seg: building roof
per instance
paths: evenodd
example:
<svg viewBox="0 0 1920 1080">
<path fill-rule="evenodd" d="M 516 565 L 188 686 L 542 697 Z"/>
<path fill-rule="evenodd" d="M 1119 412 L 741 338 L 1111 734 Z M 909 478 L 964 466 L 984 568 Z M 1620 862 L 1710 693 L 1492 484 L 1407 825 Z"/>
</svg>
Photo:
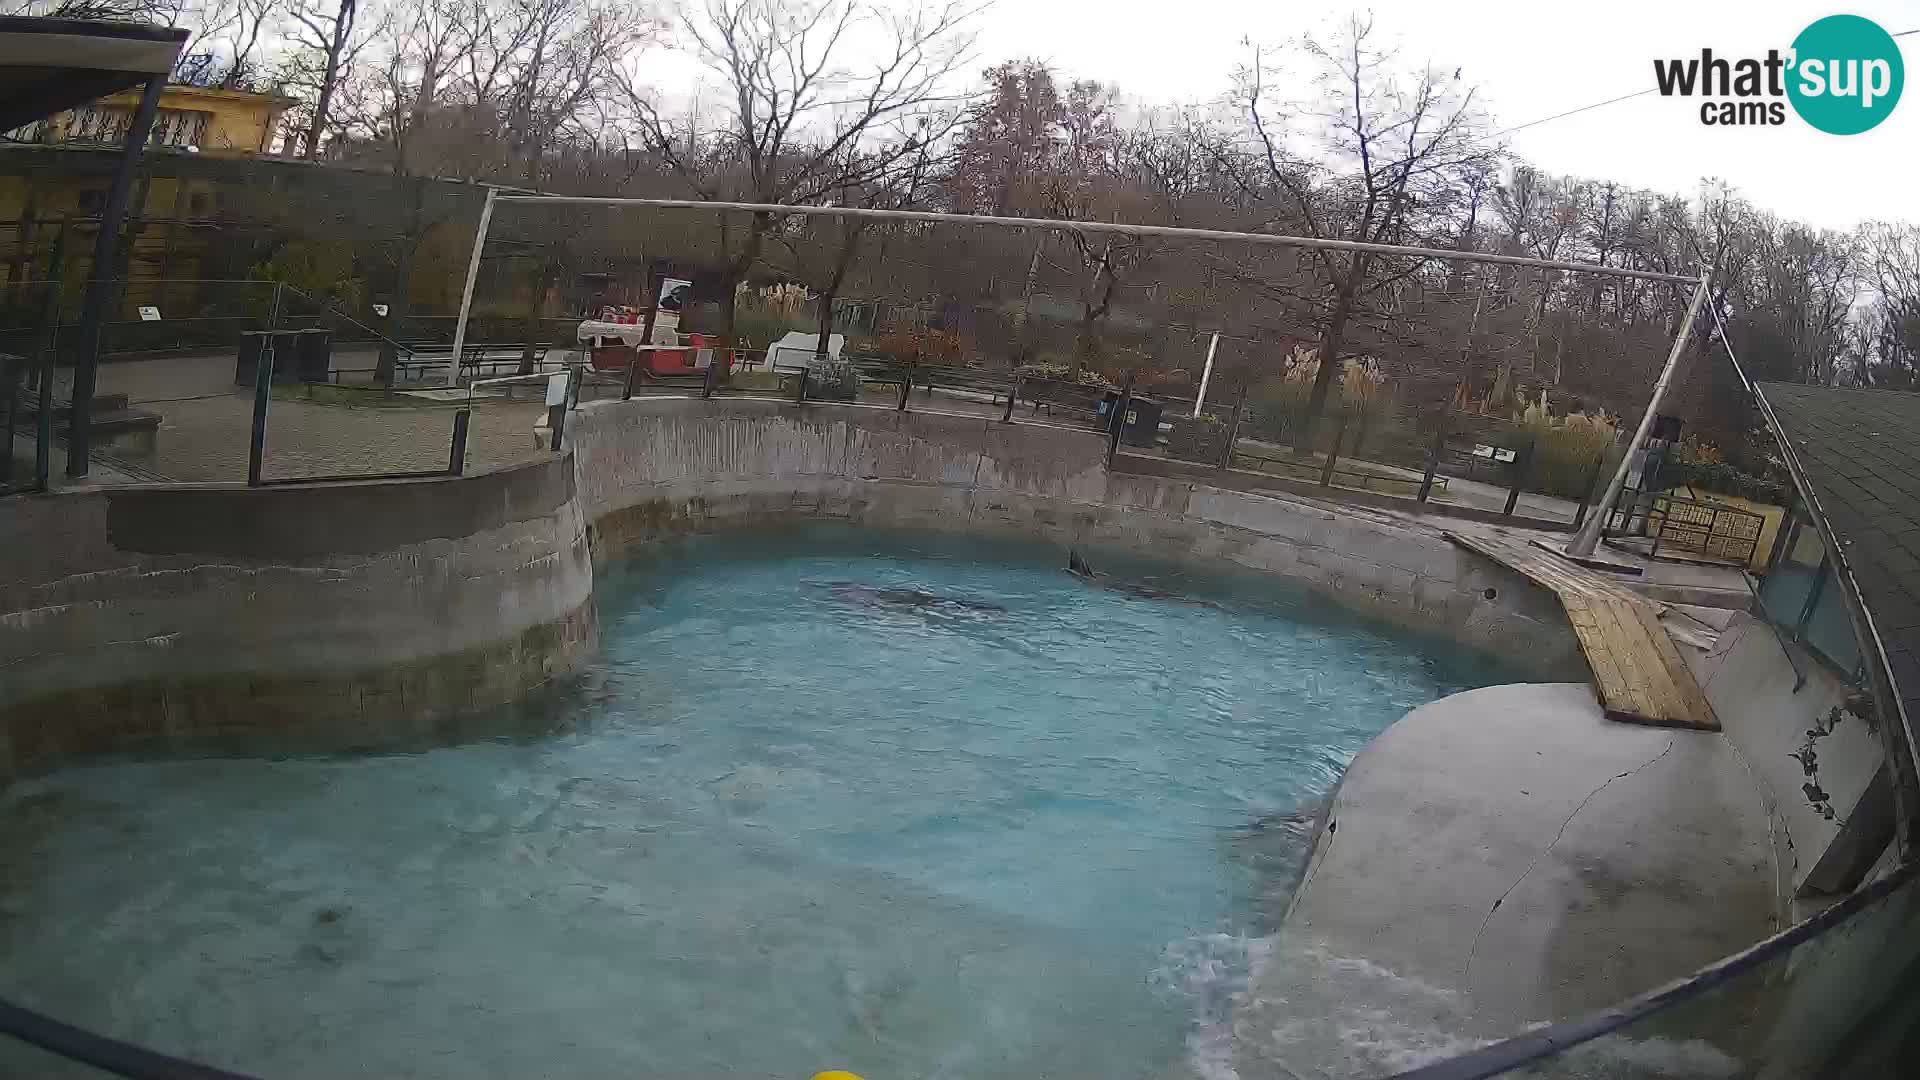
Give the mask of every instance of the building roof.
<svg viewBox="0 0 1920 1080">
<path fill-rule="evenodd" d="M 216 87 L 204 87 L 180 83 L 170 83 L 163 92 L 162 105 L 167 107 L 179 101 L 197 99 L 245 104 L 263 105 L 274 111 L 284 111 L 299 103 L 297 99 L 283 95 Z M 110 97 L 117 103 L 138 103 L 138 92 L 131 88 Z"/>
<path fill-rule="evenodd" d="M 187 30 L 139 24 L 22 17 L 0 17 L 0 131 L 7 131 L 170 72 L 188 36 Z"/>
<path fill-rule="evenodd" d="M 1908 717 L 1920 716 L 1920 393 L 1884 390 L 1841 389 L 1767 382 L 1759 387 L 1792 445 L 1814 497 L 1841 545 L 1888 658 L 1888 673 Z"/>
</svg>

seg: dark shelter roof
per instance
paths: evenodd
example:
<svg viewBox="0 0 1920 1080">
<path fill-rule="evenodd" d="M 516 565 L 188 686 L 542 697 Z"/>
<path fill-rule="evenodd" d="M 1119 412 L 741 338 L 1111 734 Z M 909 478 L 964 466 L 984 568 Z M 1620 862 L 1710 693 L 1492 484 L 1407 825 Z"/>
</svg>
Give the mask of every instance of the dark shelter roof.
<svg viewBox="0 0 1920 1080">
<path fill-rule="evenodd" d="M 24 17 L 0 17 L 0 133 L 169 73 L 189 33 L 184 29 L 139 24 Z"/>
<path fill-rule="evenodd" d="M 1836 389 L 1769 382 L 1761 386 L 1807 475 L 1807 479 L 1853 570 L 1864 602 L 1887 652 L 1889 673 L 1908 716 L 1920 715 L 1920 393 L 1883 390 Z"/>
</svg>

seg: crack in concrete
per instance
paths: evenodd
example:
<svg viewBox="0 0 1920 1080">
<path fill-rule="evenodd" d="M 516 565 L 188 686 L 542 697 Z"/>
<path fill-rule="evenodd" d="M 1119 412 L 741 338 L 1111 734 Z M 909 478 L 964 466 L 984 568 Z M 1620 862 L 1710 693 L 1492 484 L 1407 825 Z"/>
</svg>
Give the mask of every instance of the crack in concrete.
<svg viewBox="0 0 1920 1080">
<path fill-rule="evenodd" d="M 1471 970 L 1478 948 L 1493 917 L 1508 898 L 1531 874 L 1541 861 L 1557 847 L 1574 818 L 1602 791 L 1614 782 L 1631 776 L 1652 766 L 1665 757 L 1674 748 L 1678 737 L 1670 738 L 1666 748 L 1639 766 L 1609 777 L 1589 793 L 1564 819 L 1553 840 L 1530 861 L 1521 874 L 1495 901 L 1484 917 L 1471 944 L 1462 979 L 1462 991 L 1471 991 Z"/>
</svg>

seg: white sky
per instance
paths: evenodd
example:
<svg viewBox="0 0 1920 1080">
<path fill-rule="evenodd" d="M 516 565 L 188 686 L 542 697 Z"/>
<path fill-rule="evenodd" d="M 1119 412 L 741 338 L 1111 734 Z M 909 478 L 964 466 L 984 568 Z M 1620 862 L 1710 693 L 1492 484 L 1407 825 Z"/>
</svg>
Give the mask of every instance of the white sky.
<svg viewBox="0 0 1920 1080">
<path fill-rule="evenodd" d="M 1607 0 L 1573 3 L 1562 0 L 1362 0 L 1351 8 L 1258 0 L 1001 0 L 980 19 L 980 65 L 1028 55 L 1051 61 L 1063 75 L 1117 84 L 1125 95 L 1145 101 L 1195 102 L 1213 99 L 1229 88 L 1232 70 L 1246 54 L 1242 39 L 1275 44 L 1305 33 L 1326 34 L 1352 10 L 1373 12 L 1375 31 L 1397 44 L 1403 61 L 1464 69 L 1462 79 L 1477 86 L 1501 129 L 1653 86 L 1653 58 L 1697 56 L 1702 45 L 1734 58 L 1785 49 L 1806 24 L 1831 13 L 1868 16 L 1891 33 L 1920 28 L 1920 0 L 1849 0 L 1849 6 L 1776 0 Z M 1510 138 L 1513 150 L 1549 172 L 1611 179 L 1635 186 L 1692 195 L 1705 175 L 1725 178 L 1759 206 L 1821 227 L 1848 228 L 1866 219 L 1920 220 L 1920 37 L 1899 38 L 1907 65 L 1907 89 L 1891 117 L 1869 133 L 1845 137 L 1825 135 L 1791 115 L 1782 127 L 1709 128 L 1698 120 L 1699 100 L 1650 95 L 1520 131 Z"/>
<path fill-rule="evenodd" d="M 1049 61 L 1064 78 L 1090 78 L 1118 86 L 1124 97 L 1142 105 L 1213 102 L 1230 90 L 1233 69 L 1249 55 L 1243 41 L 1276 46 L 1307 33 L 1328 39 L 1352 11 L 1372 12 L 1376 35 L 1411 66 L 1428 61 L 1477 87 L 1498 128 L 1509 128 L 1653 86 L 1653 59 L 1697 55 L 1703 46 L 1734 59 L 1786 48 L 1807 24 L 1830 13 L 1868 16 L 1892 33 L 1920 28 L 1920 0 L 1848 0 L 1844 8 L 1813 0 L 1354 0 L 1352 4 L 1305 5 L 1284 0 L 998 0 L 979 17 L 976 72 L 1000 61 L 1032 56 Z M 1693 196 L 1703 176 L 1724 178 L 1758 206 L 1819 227 L 1847 229 L 1864 220 L 1920 220 L 1920 35 L 1900 39 L 1907 67 L 1907 86 L 1893 114 L 1871 132 L 1845 137 L 1822 134 L 1791 113 L 1782 127 L 1712 127 L 1698 122 L 1699 98 L 1642 97 L 1529 128 L 1509 137 L 1512 150 L 1550 173 L 1614 180 L 1633 186 Z M 653 53 L 648 58 L 656 88 L 684 101 L 696 85 L 697 69 L 688 57 Z"/>
</svg>

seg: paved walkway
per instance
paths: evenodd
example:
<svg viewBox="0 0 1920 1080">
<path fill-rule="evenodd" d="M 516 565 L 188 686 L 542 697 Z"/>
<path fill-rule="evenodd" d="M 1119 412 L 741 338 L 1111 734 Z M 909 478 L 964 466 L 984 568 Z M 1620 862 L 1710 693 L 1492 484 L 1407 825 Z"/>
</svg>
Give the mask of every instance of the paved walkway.
<svg viewBox="0 0 1920 1080">
<path fill-rule="evenodd" d="M 106 363 L 99 370 L 98 387 L 101 394 L 126 394 L 132 406 L 160 414 L 162 421 L 152 455 L 106 452 L 95 468 L 97 482 L 116 482 L 118 470 L 140 478 L 187 482 L 245 482 L 249 454 L 253 403 L 250 390 L 233 385 L 233 357 L 222 353 Z M 281 388 L 271 403 L 263 470 L 268 479 L 427 470 L 447 466 L 455 408 L 452 404 L 408 399 L 352 404 L 300 400 L 298 388 Z M 469 428 L 467 467 L 485 469 L 530 459 L 540 453 L 532 429 L 545 410 L 539 400 L 477 402 Z M 337 366 L 372 361 L 371 353 L 361 358 L 347 353 L 336 357 Z"/>
</svg>

